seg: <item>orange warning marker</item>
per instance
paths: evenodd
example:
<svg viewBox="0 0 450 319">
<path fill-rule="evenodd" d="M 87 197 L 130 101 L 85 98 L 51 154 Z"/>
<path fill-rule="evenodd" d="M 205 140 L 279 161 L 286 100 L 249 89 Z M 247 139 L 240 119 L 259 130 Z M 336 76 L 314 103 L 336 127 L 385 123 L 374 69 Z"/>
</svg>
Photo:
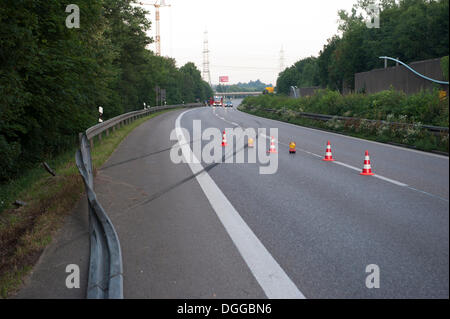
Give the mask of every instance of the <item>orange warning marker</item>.
<svg viewBox="0 0 450 319">
<path fill-rule="evenodd" d="M 331 146 L 330 141 L 328 141 L 326 150 L 325 159 L 324 157 L 323 161 L 334 161 L 333 156 L 332 158 Z"/>
<path fill-rule="evenodd" d="M 277 153 L 275 146 L 275 140 L 273 136 L 271 138 L 270 148 L 268 152 L 267 150 L 267 153 Z"/>
<path fill-rule="evenodd" d="M 226 138 L 226 134 L 225 129 L 223 132 L 222 145 L 224 147 L 228 145 L 227 142 Z"/>
<path fill-rule="evenodd" d="M 296 143 L 294 142 L 290 142 L 289 147 L 289 153 L 296 153 L 296 148 L 295 150 L 296 146 Z"/>
<path fill-rule="evenodd" d="M 374 174 L 371 169 L 371 165 L 370 160 L 369 153 L 366 149 L 365 153 L 364 166 L 362 172 L 359 174 L 362 175 L 370 176 L 374 175 Z"/>
<path fill-rule="evenodd" d="M 249 138 L 248 141 L 248 146 L 249 148 L 253 148 L 254 146 L 254 142 L 253 138 Z"/>
</svg>

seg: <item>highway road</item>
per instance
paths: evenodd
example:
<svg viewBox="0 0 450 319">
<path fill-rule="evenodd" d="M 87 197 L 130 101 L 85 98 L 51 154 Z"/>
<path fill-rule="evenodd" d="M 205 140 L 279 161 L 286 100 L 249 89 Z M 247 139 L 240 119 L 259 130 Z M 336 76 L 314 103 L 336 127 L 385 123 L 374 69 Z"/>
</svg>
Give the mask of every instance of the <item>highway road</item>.
<svg viewBox="0 0 450 319">
<path fill-rule="evenodd" d="M 121 243 L 124 268 L 124 298 L 424 298 L 449 298 L 449 157 L 416 151 L 307 128 L 253 116 L 237 110 L 206 107 L 168 112 L 146 122 L 131 133 L 99 171 L 95 181 L 95 191 L 115 226 Z M 201 120 L 202 128 L 278 128 L 277 150 L 278 168 L 275 174 L 259 174 L 259 164 L 243 163 L 173 163 L 169 154 L 176 141 L 170 139 L 171 131 L 184 128 L 192 134 L 194 120 Z M 366 265 L 378 265 L 380 288 L 366 288 Z M 361 176 L 365 150 L 369 150 L 375 176 Z M 331 143 L 335 162 L 322 162 L 328 139 Z M 182 156 L 189 156 L 193 144 L 181 144 Z M 297 154 L 288 154 L 288 143 L 292 140 L 297 144 Z M 269 147 L 267 136 L 259 135 L 257 139 L 264 139 Z"/>
</svg>

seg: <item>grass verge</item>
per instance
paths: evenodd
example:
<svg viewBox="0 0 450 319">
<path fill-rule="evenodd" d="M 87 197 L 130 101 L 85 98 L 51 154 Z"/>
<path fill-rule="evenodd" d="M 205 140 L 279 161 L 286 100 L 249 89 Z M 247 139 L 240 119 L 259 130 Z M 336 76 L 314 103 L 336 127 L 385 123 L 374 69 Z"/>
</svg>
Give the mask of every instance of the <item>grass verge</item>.
<svg viewBox="0 0 450 319">
<path fill-rule="evenodd" d="M 402 127 L 374 124 L 363 120 L 359 121 L 349 121 L 335 120 L 323 121 L 299 117 L 288 110 L 281 109 L 277 112 L 267 112 L 260 108 L 252 106 L 253 107 L 240 106 L 238 110 L 254 115 L 298 125 L 351 136 L 379 142 L 392 144 L 430 152 L 435 152 L 448 155 L 449 151 L 448 133 L 444 133 L 437 135 L 416 127 L 406 129 Z"/>
<path fill-rule="evenodd" d="M 1 185 L 0 194 L 0 242 L 0 298 L 7 298 L 17 291 L 45 248 L 52 240 L 53 235 L 61 226 L 65 217 L 70 213 L 84 191 L 83 183 L 77 169 L 74 156 L 76 149 L 75 148 L 47 162 L 55 171 L 57 176 L 51 176 L 41 167 L 37 167 L 26 172 L 19 178 L 6 185 Z M 103 136 L 101 143 L 95 141 L 92 156 L 94 168 L 103 164 L 127 135 L 138 126 L 149 119 L 172 110 L 164 110 L 139 119 L 110 133 L 109 136 Z M 11 203 L 18 198 L 28 204 L 14 210 Z"/>
</svg>

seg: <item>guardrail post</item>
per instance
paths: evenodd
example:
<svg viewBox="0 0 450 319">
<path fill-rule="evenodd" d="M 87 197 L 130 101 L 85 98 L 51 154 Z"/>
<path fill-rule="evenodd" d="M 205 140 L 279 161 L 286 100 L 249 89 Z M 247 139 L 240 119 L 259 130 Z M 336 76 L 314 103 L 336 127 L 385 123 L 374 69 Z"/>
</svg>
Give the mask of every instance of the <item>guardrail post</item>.
<svg viewBox="0 0 450 319">
<path fill-rule="evenodd" d="M 106 129 L 106 136 L 109 136 L 109 129 Z"/>
<path fill-rule="evenodd" d="M 102 131 L 99 135 L 98 133 L 98 139 L 100 143 L 102 140 Z"/>
<path fill-rule="evenodd" d="M 94 144 L 93 139 L 92 137 L 89 141 L 90 141 L 90 148 L 93 149 L 94 148 Z"/>
</svg>

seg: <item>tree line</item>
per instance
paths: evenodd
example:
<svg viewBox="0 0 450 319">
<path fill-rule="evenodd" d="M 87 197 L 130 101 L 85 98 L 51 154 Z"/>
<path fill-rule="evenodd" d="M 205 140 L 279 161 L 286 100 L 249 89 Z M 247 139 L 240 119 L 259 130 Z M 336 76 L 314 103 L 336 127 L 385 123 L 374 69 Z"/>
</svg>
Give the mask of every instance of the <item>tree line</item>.
<svg viewBox="0 0 450 319">
<path fill-rule="evenodd" d="M 69 28 L 65 25 L 68 14 L 64 11 L 69 2 L 60 0 L 0 0 L 0 182 L 6 181 L 31 165 L 73 147 L 79 133 L 98 121 L 98 107 L 103 106 L 105 119 L 127 112 L 156 104 L 155 86 L 166 89 L 166 100 L 168 104 L 175 104 L 202 101 L 212 95 L 212 88 L 201 79 L 200 71 L 191 62 L 178 69 L 174 59 L 157 56 L 146 47 L 154 41 L 146 33 L 151 27 L 151 23 L 146 17 L 147 12 L 141 7 L 135 5 L 135 0 L 80 0 L 76 2 L 80 10 L 80 28 Z"/>
<path fill-rule="evenodd" d="M 377 2 L 380 9 L 379 19 L 380 23 L 380 28 L 368 28 L 366 22 L 370 12 L 370 4 L 375 2 L 370 0 L 358 0 L 349 13 L 343 10 L 338 12 L 340 22 L 337 34 L 328 40 L 317 57 L 310 57 L 302 59 L 280 73 L 277 82 L 277 93 L 289 94 L 290 86 L 319 86 L 342 92 L 344 87 L 354 90 L 354 74 L 383 67 L 385 61 L 378 58 L 380 56 L 391 56 L 407 63 L 422 60 L 447 56 L 449 52 L 449 0 L 399 0 L 382 0 Z"/>
<path fill-rule="evenodd" d="M 215 87 L 216 92 L 222 93 L 223 92 L 259 92 L 263 91 L 266 87 L 271 87 L 272 85 L 273 84 L 268 84 L 261 82 L 259 79 L 255 81 L 250 81 L 246 83 L 240 82 L 236 83 L 238 84 L 234 84 L 228 85 L 220 84 Z"/>
</svg>

